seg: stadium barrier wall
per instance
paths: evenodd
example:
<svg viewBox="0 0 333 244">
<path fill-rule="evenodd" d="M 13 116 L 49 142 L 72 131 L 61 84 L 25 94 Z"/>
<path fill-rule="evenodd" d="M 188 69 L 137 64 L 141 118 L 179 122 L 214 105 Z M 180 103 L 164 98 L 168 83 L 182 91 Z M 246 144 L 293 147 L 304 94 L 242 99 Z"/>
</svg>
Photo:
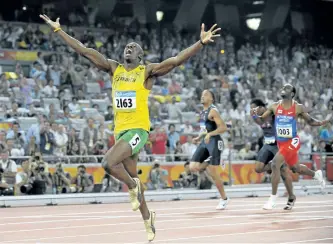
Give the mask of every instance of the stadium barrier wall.
<svg viewBox="0 0 333 244">
<path fill-rule="evenodd" d="M 224 182 L 232 181 L 232 185 L 236 185 L 253 184 L 262 183 L 264 179 L 264 174 L 259 174 L 255 172 L 255 161 L 233 161 L 231 165 L 231 180 L 229 174 L 229 164 L 226 164 L 224 168 L 220 167 L 218 170 Z M 163 162 L 160 167 L 167 172 L 167 179 L 169 187 L 173 187 L 173 181 L 179 180 L 179 176 L 184 170 L 184 162 Z M 100 163 L 87 163 L 89 164 L 84 164 L 86 168 L 86 172 L 94 176 L 94 184 L 101 184 L 104 176 L 105 172 Z M 152 169 L 153 165 L 152 163 L 138 163 L 138 170 L 141 170 L 142 172 L 139 176 L 140 179 L 144 184 L 148 182 L 150 170 Z M 82 164 L 64 164 L 64 170 L 69 173 L 72 177 L 76 176 L 77 172 L 77 167 Z M 49 164 L 49 172 L 53 174 L 55 171 L 55 164 Z M 292 175 L 294 181 L 298 181 L 298 176 L 290 172 Z M 22 170 L 19 166 L 18 172 Z M 313 163 L 308 162 L 308 165 Z"/>
</svg>

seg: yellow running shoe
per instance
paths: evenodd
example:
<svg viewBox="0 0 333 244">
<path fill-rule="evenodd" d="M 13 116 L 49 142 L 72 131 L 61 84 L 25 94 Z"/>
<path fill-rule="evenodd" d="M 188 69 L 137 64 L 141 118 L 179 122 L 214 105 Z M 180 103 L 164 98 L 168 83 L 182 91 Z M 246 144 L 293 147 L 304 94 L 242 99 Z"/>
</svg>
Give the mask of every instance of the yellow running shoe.
<svg viewBox="0 0 333 244">
<path fill-rule="evenodd" d="M 148 241 L 150 242 L 154 240 L 156 233 L 154 223 L 155 221 L 156 213 L 152 211 L 150 211 L 150 216 L 148 220 L 144 220 L 144 222 L 146 230 Z"/>
<path fill-rule="evenodd" d="M 132 205 L 132 209 L 133 211 L 137 211 L 139 208 L 141 204 L 142 198 L 141 186 L 141 182 L 140 182 L 139 178 L 133 178 L 135 181 L 137 185 L 134 189 L 129 189 L 129 193 L 130 201 Z"/>
</svg>

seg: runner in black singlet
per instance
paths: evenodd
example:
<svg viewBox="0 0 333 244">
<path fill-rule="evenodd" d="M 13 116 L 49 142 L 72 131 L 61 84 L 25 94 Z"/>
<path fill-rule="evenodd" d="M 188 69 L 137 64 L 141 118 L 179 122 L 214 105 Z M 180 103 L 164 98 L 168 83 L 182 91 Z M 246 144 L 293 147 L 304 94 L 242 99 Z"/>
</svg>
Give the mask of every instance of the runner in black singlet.
<svg viewBox="0 0 333 244">
<path fill-rule="evenodd" d="M 214 100 L 214 93 L 208 90 L 204 90 L 201 97 L 201 102 L 204 108 L 200 115 L 200 135 L 192 140 L 196 143 L 200 142 L 200 143 L 194 154 L 190 163 L 190 170 L 193 172 L 207 172 L 211 179 L 218 189 L 221 196 L 220 202 L 216 208 L 220 210 L 225 209 L 226 206 L 229 200 L 226 196 L 224 189 L 223 181 L 221 177 L 218 172 L 218 167 L 220 167 L 221 155 L 223 148 L 223 141 L 220 135 L 227 131 L 227 127 L 225 123 L 222 119 L 217 109 L 213 104 Z"/>
<path fill-rule="evenodd" d="M 255 169 L 256 173 L 261 173 L 266 172 L 271 173 L 271 162 L 278 151 L 278 148 L 276 140 L 276 135 L 274 123 L 274 115 L 264 123 L 259 126 L 263 129 L 264 137 L 264 145 L 258 153 Z M 283 164 L 281 168 L 281 177 L 283 180 L 289 196 L 287 204 L 283 210 L 290 210 L 293 208 L 296 198 L 293 192 L 292 180 L 291 176 L 288 172 L 285 164 Z M 251 109 L 258 108 L 258 114 L 263 114 L 266 110 L 266 104 L 262 100 L 258 99 L 251 100 Z"/>
</svg>

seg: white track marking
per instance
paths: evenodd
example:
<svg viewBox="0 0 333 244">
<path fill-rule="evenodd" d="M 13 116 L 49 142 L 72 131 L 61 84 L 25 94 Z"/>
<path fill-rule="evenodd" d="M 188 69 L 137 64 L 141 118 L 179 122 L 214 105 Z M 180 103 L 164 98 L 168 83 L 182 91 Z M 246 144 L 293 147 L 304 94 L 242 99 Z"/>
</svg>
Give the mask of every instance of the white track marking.
<svg viewBox="0 0 333 244">
<path fill-rule="evenodd" d="M 77 219 L 71 219 L 71 221 L 78 221 L 86 219 L 97 220 L 101 219 L 120 218 L 127 218 L 136 217 L 136 215 L 124 216 L 105 216 L 106 214 L 111 213 L 126 213 L 131 212 L 128 210 L 126 211 L 116 211 L 94 212 L 76 213 L 60 214 L 50 215 L 28 216 L 17 216 L 1 217 L 1 219 L 18 219 L 22 220 L 24 218 L 40 218 L 38 217 L 47 218 L 54 218 L 57 216 L 65 217 L 70 216 L 74 218 L 77 217 Z M 176 208 L 168 208 L 156 209 L 153 211 L 173 211 L 178 210 L 201 209 L 215 209 L 215 206 L 200 206 L 196 207 Z M 263 210 L 260 208 L 253 209 L 228 209 L 222 211 L 234 212 L 251 211 L 255 211 L 260 210 L 265 212 L 269 212 L 271 210 Z M 333 207 L 333 204 L 326 205 L 318 205 L 302 206 L 297 206 L 293 209 L 302 209 L 307 208 L 309 209 L 313 208 L 328 207 Z M 98 214 L 97 213 L 104 214 L 100 218 L 99 216 L 95 216 L 92 218 L 84 216 L 84 218 L 80 218 L 80 215 Z M 184 212 L 180 213 L 175 213 L 159 214 L 159 216 L 163 216 L 178 215 L 184 214 Z M 24 222 L 16 222 L 19 223 L 28 223 L 26 224 L 35 223 L 47 223 L 54 221 L 49 221 Z M 220 212 L 220 210 L 216 210 L 212 211 L 205 211 L 205 213 L 213 213 Z M 261 206 L 261 204 L 246 204 L 246 206 Z M 203 213 L 202 211 L 200 212 L 191 212 L 187 214 L 192 214 Z M 0 224 L 0 226 L 10 224 L 16 224 L 14 223 L 7 223 L 3 224 Z M 57 222 L 67 221 L 68 220 L 53 220 Z M 276 208 L 272 211 L 280 210 Z M 244 208 L 244 204 L 240 206 Z M 235 205 L 231 205 L 232 208 Z M 291 211 L 286 211 L 287 213 Z"/>
<path fill-rule="evenodd" d="M 214 210 L 216 211 L 211 211 L 189 212 L 173 213 L 157 214 L 160 216 L 167 218 L 174 218 L 174 216 L 187 215 L 194 214 L 213 213 L 217 213 L 226 211 L 231 212 L 257 211 L 262 211 L 266 215 L 283 214 L 287 215 L 293 213 L 314 213 L 329 212 L 333 211 L 333 210 L 310 211 L 307 211 L 299 212 L 279 210 L 282 212 L 276 213 L 273 212 L 274 210 L 263 210 L 255 208 L 253 209 L 231 209 L 222 211 Z M 67 219 L 62 219 L 60 220 L 51 220 L 20 222 L 5 223 L 1 223 L 0 226 L 14 225 L 29 224 L 37 224 L 48 223 L 65 222 L 70 221 Z M 89 218 L 84 218 L 70 219 L 71 222 L 72 221 L 96 220 L 109 219 L 133 218 L 137 218 L 137 215 L 127 215 L 125 216 L 108 216 Z M 300 207 L 297 209 L 301 209 L 318 208 L 319 210 L 319 206 L 309 206 L 307 207 Z M 252 217 L 258 217 L 258 213 L 254 215 L 243 215 L 239 217 L 245 216 Z M 320 205 L 324 207 L 330 206 L 333 206 L 333 205 Z M 188 219 L 193 219 L 190 215 Z M 224 219 L 228 216 L 223 216 Z M 202 207 L 202 209 L 207 209 L 203 207 Z M 272 211 L 273 213 L 268 213 Z M 209 217 L 207 218 L 211 218 L 213 217 Z M 276 208 L 275 211 L 277 210 Z"/>
<path fill-rule="evenodd" d="M 125 225 L 142 224 L 142 221 L 135 222 L 116 223 L 104 224 L 87 225 L 67 226 L 54 227 L 44 228 L 28 229 L 14 230 L 4 231 L 0 232 L 0 234 L 11 233 L 25 232 L 38 231 L 50 230 L 71 229 L 92 227 L 112 226 Z M 170 220 L 159 220 L 158 223 L 177 222 L 187 221 L 190 220 L 194 222 L 198 220 L 203 221 L 203 220 L 220 219 L 226 220 L 227 219 L 241 218 L 252 217 L 258 217 L 258 215 L 234 215 L 230 216 L 226 215 L 224 216 L 203 217 L 201 218 L 192 218 L 194 217 L 172 219 Z M 284 212 L 280 213 L 270 213 L 263 215 L 269 217 L 275 217 L 300 218 L 305 215 L 305 219 L 306 218 L 322 218 L 325 216 L 320 216 L 316 217 L 307 215 L 305 214 L 315 213 L 324 213 L 333 212 L 333 210 L 325 210 L 321 211 L 309 211 L 297 212 L 293 212 L 293 215 L 289 214 L 285 214 Z M 324 217 L 327 219 L 333 219 L 333 217 Z M 304 214 L 304 215 L 298 216 L 298 214 Z M 88 219 L 82 219 L 85 220 L 90 220 Z M 159 219 L 161 217 L 158 215 Z M 72 221 L 71 219 L 67 221 Z"/>
<path fill-rule="evenodd" d="M 88 212 L 66 213 L 59 213 L 43 215 L 34 215 L 12 216 L 4 216 L 0 218 L 3 219 L 12 219 L 33 218 L 43 218 L 54 217 L 58 216 L 61 217 L 72 216 L 101 214 L 116 213 L 127 213 L 130 211 L 128 210 L 116 210 L 114 211 L 108 211 Z M 210 208 L 215 209 L 216 206 L 204 206 L 200 205 L 202 206 L 193 207 L 171 208 L 165 208 L 155 209 L 154 211 L 182 210 L 195 209 L 199 209 Z M 244 204 L 244 200 L 241 204 L 238 205 L 232 204 L 235 200 L 231 200 L 230 205 L 231 207 L 235 206 L 236 207 L 244 207 L 244 205 L 249 206 L 259 206 L 264 205 L 266 201 L 259 202 L 255 204 L 252 203 L 248 204 Z M 303 204 L 310 205 L 322 203 L 333 203 L 333 201 L 314 201 L 298 202 L 296 201 L 295 209 L 296 208 L 300 208 L 296 206 Z M 277 206 L 284 205 L 287 203 L 285 202 L 279 202 L 278 201 Z M 333 205 L 321 205 L 324 206 L 333 206 Z M 184 201 L 184 205 L 186 205 L 187 201 Z M 203 200 L 198 200 L 197 203 L 198 205 L 198 202 Z M 50 207 L 47 207 L 48 210 L 50 210 Z M 112 205 L 109 206 L 112 207 Z M 308 207 L 311 208 L 311 206 Z"/>
<path fill-rule="evenodd" d="M 263 211 L 266 216 L 269 211 L 256 208 L 253 209 L 229 209 L 221 211 L 218 210 L 212 211 L 188 212 L 174 213 L 159 214 L 159 216 L 162 216 L 168 218 L 173 218 L 173 216 L 176 216 L 190 214 L 216 213 L 223 212 L 223 211 L 234 212 L 255 211 Z M 51 220 L 35 221 L 19 222 L 5 223 L 1 223 L 0 226 L 16 225 L 29 224 L 55 223 L 58 222 L 66 222 L 70 220 L 67 219 L 63 219 L 59 220 Z M 131 218 L 137 218 L 137 215 L 129 215 L 125 216 L 107 216 L 92 218 L 85 218 L 71 219 L 70 221 L 76 221 L 93 220 L 110 219 Z M 318 206 L 310 206 L 298 207 L 298 209 L 307 209 L 314 208 L 318 209 L 321 207 L 332 207 L 333 205 L 322 205 Z M 324 210 L 322 211 L 307 211 L 302 213 L 311 213 L 326 212 L 330 210 Z M 292 211 L 278 210 L 281 211 L 279 214 L 283 213 L 284 214 L 290 214 L 294 212 Z M 259 215 L 247 215 L 252 217 L 255 216 L 257 217 Z M 207 206 L 203 207 L 200 208 L 202 209 L 207 209 Z M 174 209 L 167 209 L 171 211 Z M 189 209 L 191 208 L 186 208 Z"/>
<path fill-rule="evenodd" d="M 68 238 L 86 237 L 93 236 L 107 235 L 124 234 L 133 233 L 144 232 L 144 230 L 137 230 L 135 231 L 123 231 L 117 232 L 97 233 L 78 235 L 65 236 L 47 237 L 28 239 L 5 241 L 3 243 L 21 242 L 32 241 L 50 240 Z M 210 227 L 231 226 L 243 225 L 262 224 L 269 224 L 273 222 L 271 221 L 263 221 L 261 222 L 253 222 L 235 223 L 225 224 L 227 223 L 221 224 L 209 225 L 205 225 L 189 226 L 179 227 L 160 229 L 157 231 L 167 231 L 171 230 L 188 229 L 198 229 Z M 289 222 L 310 221 L 325 220 L 330 218 L 322 217 L 320 218 L 308 218 L 292 220 L 282 220 L 278 222 Z M 183 238 L 166 240 L 164 241 L 183 240 L 195 238 L 202 238 L 200 237 L 193 237 L 191 238 Z M 285 230 L 283 230 L 270 230 L 266 232 L 283 231 Z M 245 234 L 248 232 L 241 233 L 243 232 L 239 233 L 236 234 Z M 320 227 L 312 227 L 313 229 L 318 228 L 322 228 Z M 267 231 L 262 231 L 264 232 L 260 232 L 258 233 L 263 233 Z M 308 227 L 304 229 L 308 229 L 311 227 Z M 226 235 L 231 235 L 229 234 L 223 234 Z M 329 227 L 333 227 L 333 226 L 327 226 Z M 161 242 L 159 241 L 154 241 L 157 242 Z M 256 233 L 258 232 L 254 232 L 252 233 Z M 224 235 L 219 235 L 222 236 Z"/>
<path fill-rule="evenodd" d="M 314 242 L 328 240 L 333 240 L 333 238 L 323 238 L 321 239 L 317 239 L 307 240 L 295 241 L 289 242 L 279 243 L 282 244 L 286 244 L 299 243 Z"/>
<path fill-rule="evenodd" d="M 163 240 L 154 241 L 154 243 L 159 242 L 163 242 L 167 243 L 173 241 L 189 240 L 196 239 L 207 238 L 211 238 L 227 236 L 243 235 L 252 234 L 259 234 L 264 233 L 279 232 L 290 231 L 307 230 L 320 229 L 329 228 L 333 228 L 333 226 L 319 226 L 317 227 L 305 227 L 301 228 L 285 229 L 272 230 L 258 231 L 243 232 L 233 233 L 224 234 L 216 235 L 200 236 L 196 236 L 184 238 L 169 239 Z M 209 241 L 205 240 L 206 243 Z M 139 242 L 137 243 L 141 243 L 143 242 Z"/>
</svg>

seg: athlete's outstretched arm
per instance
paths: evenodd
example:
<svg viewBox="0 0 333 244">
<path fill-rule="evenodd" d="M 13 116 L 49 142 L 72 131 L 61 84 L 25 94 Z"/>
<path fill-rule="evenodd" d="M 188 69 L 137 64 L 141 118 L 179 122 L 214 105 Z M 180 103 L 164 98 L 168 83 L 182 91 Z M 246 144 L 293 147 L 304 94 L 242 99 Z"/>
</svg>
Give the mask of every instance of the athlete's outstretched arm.
<svg viewBox="0 0 333 244">
<path fill-rule="evenodd" d="M 217 25 L 216 24 L 211 27 L 206 33 L 205 29 L 205 25 L 203 24 L 202 23 L 201 29 L 200 40 L 191 46 L 180 52 L 177 56 L 167 59 L 160 63 L 154 63 L 147 66 L 148 77 L 147 78 L 151 77 L 155 77 L 162 76 L 168 73 L 173 69 L 178 66 L 182 64 L 201 50 L 202 47 L 210 42 L 214 42 L 213 38 L 221 36 L 219 35 L 221 34 L 215 34 L 222 28 L 219 28 L 215 29 Z"/>
<path fill-rule="evenodd" d="M 206 134 L 205 139 L 205 143 L 209 144 L 209 140 L 211 136 L 214 136 L 222 134 L 228 130 L 227 126 L 221 117 L 219 113 L 216 109 L 212 109 L 209 114 L 209 118 L 212 118 L 215 123 L 216 123 L 217 127 L 215 130 L 210 132 Z"/>
<path fill-rule="evenodd" d="M 304 106 L 302 104 L 298 104 L 297 107 L 297 114 L 303 118 L 306 122 L 308 124 L 311 126 L 320 126 L 325 125 L 331 121 L 327 120 L 320 121 L 310 116 L 308 112 L 306 112 Z"/>
<path fill-rule="evenodd" d="M 59 17 L 55 22 L 51 20 L 50 20 L 48 16 L 44 15 L 40 15 L 40 16 L 63 40 L 78 53 L 83 56 L 90 60 L 95 66 L 101 70 L 108 72 L 113 72 L 118 65 L 119 64 L 115 61 L 110 59 L 106 59 L 102 54 L 95 50 L 94 49 L 85 47 L 82 43 L 69 35 L 64 31 L 60 28 Z"/>
<path fill-rule="evenodd" d="M 257 108 L 251 109 L 250 113 L 255 122 L 259 125 L 261 125 L 269 118 L 273 115 L 274 115 L 275 108 L 275 104 L 277 103 L 272 103 L 265 112 L 260 116 L 257 115 Z"/>
</svg>

